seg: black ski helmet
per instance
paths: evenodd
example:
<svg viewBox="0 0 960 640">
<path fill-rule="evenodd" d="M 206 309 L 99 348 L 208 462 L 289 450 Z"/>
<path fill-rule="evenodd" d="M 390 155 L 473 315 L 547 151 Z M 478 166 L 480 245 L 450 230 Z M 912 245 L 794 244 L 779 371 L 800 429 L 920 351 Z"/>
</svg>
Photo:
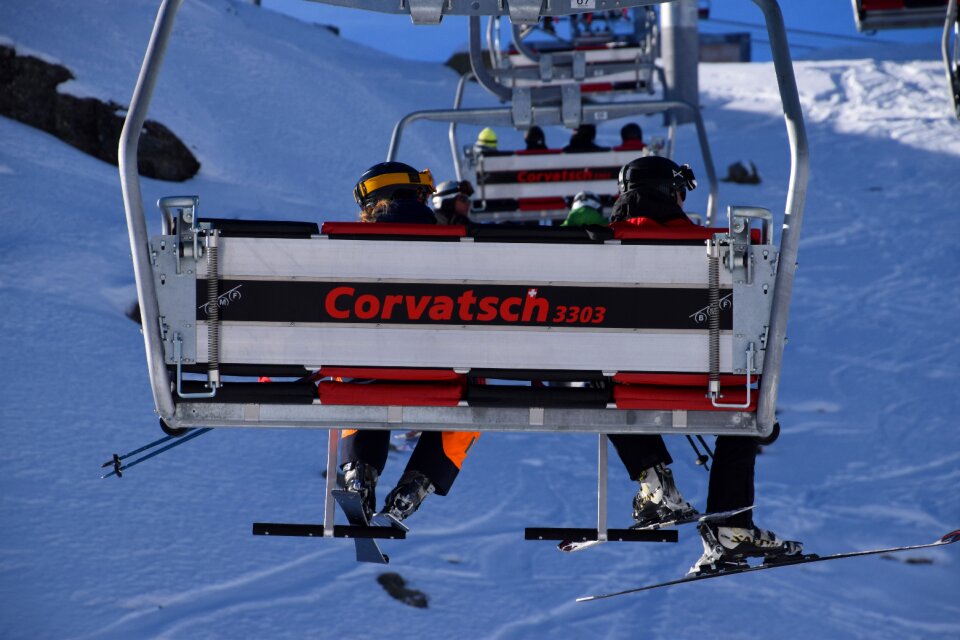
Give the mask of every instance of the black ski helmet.
<svg viewBox="0 0 960 640">
<path fill-rule="evenodd" d="M 429 194 L 435 192 L 432 175 L 428 169 L 419 172 L 410 165 L 400 162 L 383 162 L 372 166 L 363 173 L 354 188 L 354 196 L 356 201 L 361 207 L 380 200 L 413 199 L 423 202 Z"/>
<path fill-rule="evenodd" d="M 696 179 L 689 165 L 678 165 L 668 158 L 657 156 L 643 156 L 628 163 L 621 168 L 618 179 L 618 187 L 621 194 L 642 187 L 648 187 L 670 196 L 677 192 L 685 199 L 687 191 L 695 189 L 697 185 Z"/>
</svg>

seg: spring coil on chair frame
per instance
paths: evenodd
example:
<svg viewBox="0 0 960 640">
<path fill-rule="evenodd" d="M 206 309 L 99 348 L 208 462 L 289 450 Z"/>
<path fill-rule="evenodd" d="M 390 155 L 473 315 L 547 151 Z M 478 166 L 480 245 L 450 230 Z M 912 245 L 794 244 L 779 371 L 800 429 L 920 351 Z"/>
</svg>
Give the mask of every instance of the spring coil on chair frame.
<svg viewBox="0 0 960 640">
<path fill-rule="evenodd" d="M 219 285 L 218 248 L 218 230 L 211 230 L 206 237 L 207 283 L 208 333 L 208 385 L 213 391 L 220 386 L 219 358 L 220 352 Z"/>
<path fill-rule="evenodd" d="M 719 368 L 720 364 L 719 347 L 720 319 L 719 264 L 719 242 L 715 239 L 707 240 L 708 260 L 708 281 L 709 291 L 708 296 L 709 358 L 709 394 L 714 398 L 719 397 Z"/>
</svg>

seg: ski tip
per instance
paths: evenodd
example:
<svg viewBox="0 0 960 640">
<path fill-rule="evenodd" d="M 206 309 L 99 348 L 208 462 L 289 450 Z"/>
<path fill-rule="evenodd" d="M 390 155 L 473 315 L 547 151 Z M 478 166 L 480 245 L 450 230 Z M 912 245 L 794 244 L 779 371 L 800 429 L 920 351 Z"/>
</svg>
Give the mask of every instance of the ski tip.
<svg viewBox="0 0 960 640">
<path fill-rule="evenodd" d="M 940 539 L 940 543 L 949 544 L 960 541 L 960 529 L 951 532 L 945 535 Z"/>
<path fill-rule="evenodd" d="M 594 596 L 590 595 L 592 596 L 584 596 L 576 598 L 576 602 L 582 602 L 591 601 L 599 598 L 597 597 L 599 596 Z"/>
</svg>

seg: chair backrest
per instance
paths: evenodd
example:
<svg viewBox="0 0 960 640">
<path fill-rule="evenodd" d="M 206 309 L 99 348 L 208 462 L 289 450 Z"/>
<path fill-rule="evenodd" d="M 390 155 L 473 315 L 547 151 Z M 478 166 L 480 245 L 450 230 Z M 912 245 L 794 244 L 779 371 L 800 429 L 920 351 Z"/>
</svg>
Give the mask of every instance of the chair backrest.
<svg viewBox="0 0 960 640">
<path fill-rule="evenodd" d="M 566 152 L 556 149 L 536 151 L 521 151 L 491 156 L 484 155 L 469 157 L 464 170 L 471 172 L 476 189 L 471 218 L 479 221 L 551 219 L 564 219 L 567 215 L 574 196 L 581 191 L 591 191 L 599 196 L 605 207 L 611 207 L 618 194 L 617 178 L 621 167 L 645 152 L 636 150 L 610 150 L 594 152 Z"/>
<path fill-rule="evenodd" d="M 898 28 L 912 28 L 943 27 L 945 20 L 948 0 L 854 0 L 856 22 L 859 31 L 869 31 Z"/>
</svg>

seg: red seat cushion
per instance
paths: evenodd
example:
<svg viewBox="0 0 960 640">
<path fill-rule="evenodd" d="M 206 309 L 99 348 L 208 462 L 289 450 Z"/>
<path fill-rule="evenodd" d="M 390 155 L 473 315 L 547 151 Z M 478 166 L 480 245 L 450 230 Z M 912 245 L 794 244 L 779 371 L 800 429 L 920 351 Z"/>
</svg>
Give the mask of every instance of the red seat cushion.
<svg viewBox="0 0 960 640">
<path fill-rule="evenodd" d="M 752 393 L 750 406 L 744 409 L 722 408 L 714 407 L 704 388 L 684 387 L 668 387 L 648 385 L 614 385 L 614 401 L 618 409 L 663 410 L 690 410 L 694 411 L 737 410 L 756 411 L 757 393 Z M 727 404 L 743 404 L 746 399 L 746 389 L 742 387 L 723 387 L 720 402 Z"/>
<path fill-rule="evenodd" d="M 409 224 L 405 223 L 378 223 L 374 224 L 359 222 L 323 222 L 321 233 L 327 235 L 344 235 L 357 236 L 361 235 L 382 236 L 394 235 L 401 236 L 428 236 L 451 237 L 466 237 L 466 228 L 460 225 Z"/>
<path fill-rule="evenodd" d="M 663 386 L 698 387 L 706 389 L 709 381 L 709 373 L 662 373 L 640 372 L 618 372 L 613 377 L 614 382 L 621 384 L 633 384 Z M 720 380 L 722 387 L 745 386 L 746 376 L 741 374 L 720 374 Z M 751 377 L 751 383 L 755 383 L 759 379 L 755 375 Z"/>
</svg>

